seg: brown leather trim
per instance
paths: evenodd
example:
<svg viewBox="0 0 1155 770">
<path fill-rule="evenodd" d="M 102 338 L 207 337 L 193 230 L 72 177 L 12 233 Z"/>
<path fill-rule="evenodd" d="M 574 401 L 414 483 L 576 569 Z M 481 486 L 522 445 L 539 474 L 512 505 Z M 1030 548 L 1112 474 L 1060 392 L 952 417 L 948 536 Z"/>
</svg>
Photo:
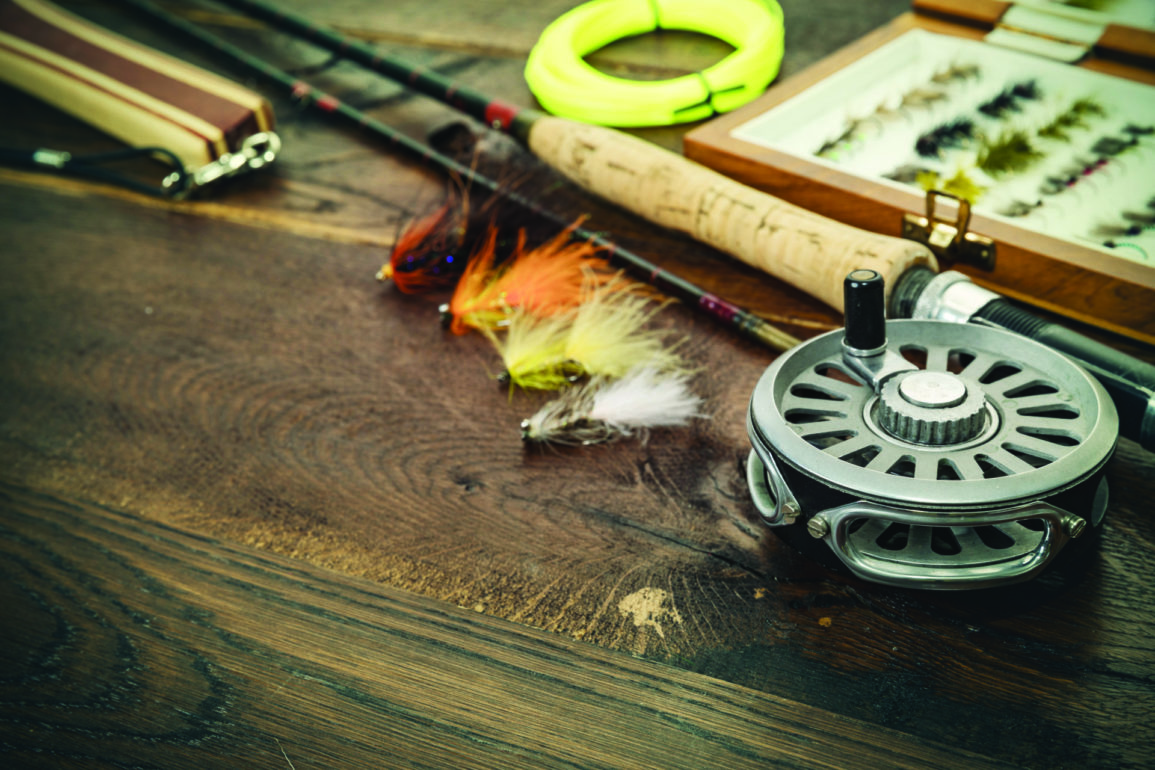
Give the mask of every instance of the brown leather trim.
<svg viewBox="0 0 1155 770">
<path fill-rule="evenodd" d="M 15 56 L 34 61 L 37 66 L 55 71 L 71 79 L 84 83 L 86 88 L 106 94 L 110 98 L 130 104 L 132 108 L 139 110 L 176 126 L 181 132 L 198 137 L 204 142 L 207 153 L 213 159 L 219 157 L 213 140 L 183 124 L 178 123 L 170 117 L 149 109 L 141 104 L 124 99 L 123 95 L 107 89 L 91 81 L 81 77 L 74 71 L 62 68 L 51 62 L 33 56 L 24 51 L 16 49 L 0 41 L 0 48 Z"/>
<path fill-rule="evenodd" d="M 11 0 L 0 0 L 0 28 L 31 43 L 50 50 L 115 79 L 130 87 L 197 117 L 220 128 L 230 149 L 236 149 L 243 138 L 261 130 L 251 109 L 137 63 L 110 50 L 93 44 L 35 15 Z M 92 26 L 78 19 L 77 24 Z"/>
</svg>

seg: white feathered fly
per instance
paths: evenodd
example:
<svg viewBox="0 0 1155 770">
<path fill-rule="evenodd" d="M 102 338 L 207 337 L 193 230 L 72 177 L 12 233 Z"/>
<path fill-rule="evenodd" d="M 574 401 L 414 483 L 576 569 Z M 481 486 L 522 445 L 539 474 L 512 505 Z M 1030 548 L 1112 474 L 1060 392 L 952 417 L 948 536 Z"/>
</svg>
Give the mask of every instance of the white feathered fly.
<svg viewBox="0 0 1155 770">
<path fill-rule="evenodd" d="M 526 442 L 579 445 L 596 444 L 647 431 L 651 428 L 686 425 L 692 418 L 706 417 L 701 411 L 702 399 L 689 390 L 690 372 L 670 371 L 651 366 L 640 366 L 616 381 L 598 377 L 579 387 L 571 388 L 521 423 L 522 437 Z"/>
</svg>

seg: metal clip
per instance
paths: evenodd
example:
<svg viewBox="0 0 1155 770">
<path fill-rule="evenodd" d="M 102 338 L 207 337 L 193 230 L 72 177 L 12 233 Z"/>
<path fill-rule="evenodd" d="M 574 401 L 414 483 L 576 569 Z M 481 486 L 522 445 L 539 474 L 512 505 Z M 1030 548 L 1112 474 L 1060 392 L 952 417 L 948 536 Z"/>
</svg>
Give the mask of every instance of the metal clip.
<svg viewBox="0 0 1155 770">
<path fill-rule="evenodd" d="M 771 453 L 767 451 L 763 456 L 753 449 L 748 456 L 746 470 L 748 484 L 756 506 L 768 526 L 784 526 L 793 524 L 801 513 L 801 507 L 797 499 L 787 485 Z"/>
<path fill-rule="evenodd" d="M 31 158 L 34 163 L 59 170 L 64 168 L 72 158 L 71 154 L 65 151 L 61 151 L 50 149 L 42 148 L 34 151 Z"/>
<path fill-rule="evenodd" d="M 938 190 L 928 190 L 926 198 L 926 217 L 908 213 L 904 214 L 902 226 L 902 236 L 926 244 L 937 256 L 950 260 L 970 262 L 987 270 L 994 269 L 996 248 L 992 239 L 968 231 L 970 216 L 970 203 L 964 199 Z M 939 197 L 953 199 L 957 205 L 957 218 L 953 223 L 936 215 L 936 202 Z"/>
<path fill-rule="evenodd" d="M 281 141 L 276 133 L 270 132 L 259 132 L 246 138 L 238 151 L 224 154 L 216 160 L 194 171 L 176 171 L 168 175 L 162 182 L 165 191 L 171 191 L 172 197 L 183 198 L 210 184 L 264 167 L 274 161 L 281 148 Z"/>
</svg>

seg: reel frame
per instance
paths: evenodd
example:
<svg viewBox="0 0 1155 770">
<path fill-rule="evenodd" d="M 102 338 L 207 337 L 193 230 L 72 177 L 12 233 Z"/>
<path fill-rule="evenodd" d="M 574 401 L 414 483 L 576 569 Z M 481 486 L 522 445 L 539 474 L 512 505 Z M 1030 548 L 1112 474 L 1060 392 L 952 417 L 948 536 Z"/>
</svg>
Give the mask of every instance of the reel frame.
<svg viewBox="0 0 1155 770">
<path fill-rule="evenodd" d="M 970 589 L 1017 582 L 1039 575 L 1070 542 L 1101 523 L 1108 503 L 1104 470 L 1118 439 L 1118 417 L 1113 403 L 1099 382 L 1064 355 L 1022 336 L 991 327 L 911 320 L 880 323 L 864 338 L 848 303 L 848 328 L 817 337 L 780 356 L 761 377 L 750 400 L 746 423 L 752 447 L 745 470 L 754 503 L 767 526 L 807 532 L 855 576 L 888 585 L 935 589 Z M 966 394 L 967 413 L 959 417 L 963 397 L 925 407 L 894 395 L 906 378 Z"/>
</svg>

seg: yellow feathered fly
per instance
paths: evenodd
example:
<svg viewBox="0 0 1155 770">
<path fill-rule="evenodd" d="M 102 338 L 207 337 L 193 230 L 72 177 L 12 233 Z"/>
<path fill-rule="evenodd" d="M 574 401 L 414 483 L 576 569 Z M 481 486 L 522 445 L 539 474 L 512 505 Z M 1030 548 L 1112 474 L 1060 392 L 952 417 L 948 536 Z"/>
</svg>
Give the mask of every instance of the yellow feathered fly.
<svg viewBox="0 0 1155 770">
<path fill-rule="evenodd" d="M 619 378 L 638 365 L 646 365 L 661 370 L 672 371 L 684 368 L 681 358 L 672 347 L 666 347 L 665 331 L 645 328 L 650 321 L 669 301 L 659 301 L 641 284 L 630 284 L 619 276 L 603 285 L 586 284 L 583 291 L 583 301 L 575 314 L 565 348 L 566 356 L 581 366 L 586 375 Z"/>
<path fill-rule="evenodd" d="M 488 332 L 502 358 L 505 369 L 499 379 L 524 389 L 555 390 L 565 387 L 583 376 L 594 376 L 610 379 L 618 378 L 642 364 L 660 371 L 682 371 L 685 367 L 679 355 L 665 344 L 665 332 L 644 327 L 666 303 L 658 301 L 651 295 L 638 292 L 646 287 L 626 282 L 619 276 L 606 283 L 591 277 L 581 292 L 582 302 L 576 310 L 561 316 L 541 318 L 522 312 L 512 314 L 504 337 Z"/>
<path fill-rule="evenodd" d="M 567 356 L 566 345 L 572 326 L 573 314 L 540 318 L 522 310 L 513 310 L 503 335 L 484 326 L 481 330 L 493 343 L 502 358 L 505 368 L 498 377 L 499 381 L 528 390 L 557 390 L 567 386 L 575 379 L 581 377 L 584 371 Z"/>
</svg>

